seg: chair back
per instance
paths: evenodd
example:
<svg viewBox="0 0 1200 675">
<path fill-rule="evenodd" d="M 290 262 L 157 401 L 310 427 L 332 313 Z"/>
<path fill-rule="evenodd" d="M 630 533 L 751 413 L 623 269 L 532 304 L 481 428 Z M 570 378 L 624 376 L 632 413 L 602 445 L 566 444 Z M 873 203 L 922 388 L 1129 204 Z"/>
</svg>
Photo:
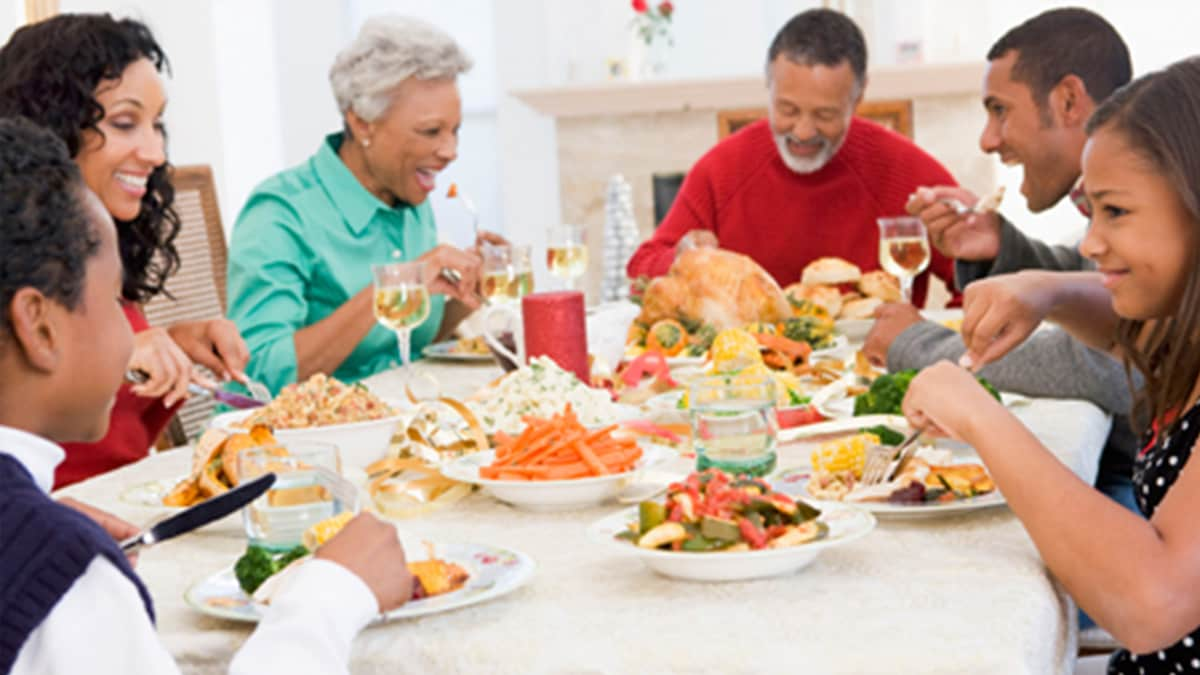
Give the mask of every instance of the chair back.
<svg viewBox="0 0 1200 675">
<path fill-rule="evenodd" d="M 214 180 L 210 167 L 205 165 L 175 167 L 172 178 L 175 191 L 174 207 L 181 221 L 181 227 L 174 243 L 180 257 L 180 267 L 164 286 L 171 297 L 161 293 L 144 305 L 143 310 L 151 326 L 164 327 L 183 321 L 207 320 L 223 316 L 226 305 L 226 281 L 227 247 L 217 202 Z M 180 410 L 160 444 L 181 445 L 200 433 L 216 406 L 212 399 L 192 397 Z"/>
</svg>

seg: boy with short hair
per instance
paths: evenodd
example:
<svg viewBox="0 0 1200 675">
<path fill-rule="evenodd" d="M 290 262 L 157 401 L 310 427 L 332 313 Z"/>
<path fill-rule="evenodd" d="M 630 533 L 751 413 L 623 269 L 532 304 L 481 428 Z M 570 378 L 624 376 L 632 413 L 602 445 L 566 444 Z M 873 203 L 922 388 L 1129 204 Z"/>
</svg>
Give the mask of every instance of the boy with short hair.
<svg viewBox="0 0 1200 675">
<path fill-rule="evenodd" d="M 120 307 L 122 272 L 113 222 L 99 200 L 85 186 L 62 141 L 25 120 L 0 119 L 0 672 L 178 672 L 154 631 L 152 598 L 110 535 L 87 517 L 48 498 L 55 466 L 64 458 L 58 442 L 94 440 L 107 432 L 108 414 L 132 351 L 132 335 Z M 232 672 L 345 672 L 352 637 L 379 612 L 402 604 L 411 594 L 411 581 L 394 528 L 368 516 L 359 516 L 302 568 L 231 663 Z"/>
</svg>

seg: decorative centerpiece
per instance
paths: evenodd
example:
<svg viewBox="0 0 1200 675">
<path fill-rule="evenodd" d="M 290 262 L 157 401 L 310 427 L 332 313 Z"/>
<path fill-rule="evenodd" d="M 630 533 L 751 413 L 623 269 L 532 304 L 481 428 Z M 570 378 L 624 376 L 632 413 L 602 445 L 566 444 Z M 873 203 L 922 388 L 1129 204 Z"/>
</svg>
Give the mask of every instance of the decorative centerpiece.
<svg viewBox="0 0 1200 675">
<path fill-rule="evenodd" d="M 632 31 L 629 61 L 629 76 L 635 80 L 652 78 L 662 75 L 666 68 L 665 55 L 665 48 L 674 44 L 671 32 L 671 24 L 674 11 L 674 4 L 668 0 L 652 5 L 646 0 L 631 0 L 631 6 L 634 12 L 634 16 L 630 23 Z"/>
</svg>

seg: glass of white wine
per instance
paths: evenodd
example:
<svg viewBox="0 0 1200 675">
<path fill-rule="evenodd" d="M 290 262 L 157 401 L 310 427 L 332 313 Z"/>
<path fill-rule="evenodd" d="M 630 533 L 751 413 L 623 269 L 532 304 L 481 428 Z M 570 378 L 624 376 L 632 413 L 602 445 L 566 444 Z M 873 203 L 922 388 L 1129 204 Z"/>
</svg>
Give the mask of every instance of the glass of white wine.
<svg viewBox="0 0 1200 675">
<path fill-rule="evenodd" d="M 585 226 L 564 224 L 549 228 L 547 235 L 547 267 L 551 273 L 563 278 L 568 289 L 574 289 L 576 280 L 585 274 L 588 264 L 588 254 L 585 238 Z"/>
<path fill-rule="evenodd" d="M 481 293 L 487 304 L 512 304 L 533 291 L 534 283 L 531 262 L 531 250 L 529 245 L 495 245 L 484 243 L 481 248 L 482 268 Z"/>
<path fill-rule="evenodd" d="M 879 234 L 879 257 L 881 265 L 886 271 L 899 278 L 904 302 L 912 303 L 912 287 L 914 278 L 926 269 L 930 263 L 931 255 L 926 229 L 918 217 L 903 216 L 905 217 L 878 218 Z"/>
<path fill-rule="evenodd" d="M 411 331 L 429 317 L 431 309 L 430 295 L 425 282 L 423 262 L 396 262 L 372 266 L 374 281 L 374 313 L 378 322 L 396 333 L 401 363 L 407 366 L 410 362 Z"/>
</svg>

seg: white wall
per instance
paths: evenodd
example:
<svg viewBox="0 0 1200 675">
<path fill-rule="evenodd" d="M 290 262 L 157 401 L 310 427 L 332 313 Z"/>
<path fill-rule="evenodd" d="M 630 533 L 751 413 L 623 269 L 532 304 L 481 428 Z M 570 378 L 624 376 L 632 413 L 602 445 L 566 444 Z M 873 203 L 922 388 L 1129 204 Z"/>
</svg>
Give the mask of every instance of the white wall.
<svg viewBox="0 0 1200 675">
<path fill-rule="evenodd" d="M 465 106 L 459 158 L 443 175 L 432 204 L 449 240 L 464 244 L 471 234 L 462 205 L 441 196 L 452 181 L 475 200 L 483 225 L 536 245 L 559 213 L 554 123 L 510 97 L 510 90 L 602 80 L 606 60 L 628 56 L 630 8 L 624 0 L 100 0 L 61 0 L 62 11 L 107 11 L 145 19 L 165 47 L 174 68 L 167 85 L 171 159 L 177 164 L 204 163 L 213 165 L 227 227 L 251 188 L 260 180 L 311 155 L 324 134 L 340 126 L 326 78 L 334 54 L 348 42 L 368 14 L 386 11 L 420 15 L 449 31 L 473 55 L 477 67 L 460 81 Z M 1055 4 L 1030 0 L 840 0 L 831 4 L 845 8 L 864 26 L 875 65 L 895 62 L 898 42 L 917 40 L 925 62 L 980 61 L 991 43 L 1008 28 Z M 668 78 L 759 75 L 769 38 L 792 14 L 822 3 L 817 0 L 677 0 L 673 46 L 666 54 Z M 1129 42 L 1138 74 L 1192 54 L 1200 4 L 1187 0 L 1077 0 L 1076 4 L 1096 9 L 1108 17 Z M 1036 217 L 1025 215 L 1017 189 L 1020 170 L 999 169 L 1010 189 L 1003 209 L 1038 235 L 1070 241 L 1083 223 L 1068 205 Z M 0 36 L 8 36 L 23 10 L 23 0 L 0 0 Z M 975 148 L 977 136 L 961 138 L 961 142 Z M 991 186 L 969 186 L 983 192 Z"/>
</svg>

